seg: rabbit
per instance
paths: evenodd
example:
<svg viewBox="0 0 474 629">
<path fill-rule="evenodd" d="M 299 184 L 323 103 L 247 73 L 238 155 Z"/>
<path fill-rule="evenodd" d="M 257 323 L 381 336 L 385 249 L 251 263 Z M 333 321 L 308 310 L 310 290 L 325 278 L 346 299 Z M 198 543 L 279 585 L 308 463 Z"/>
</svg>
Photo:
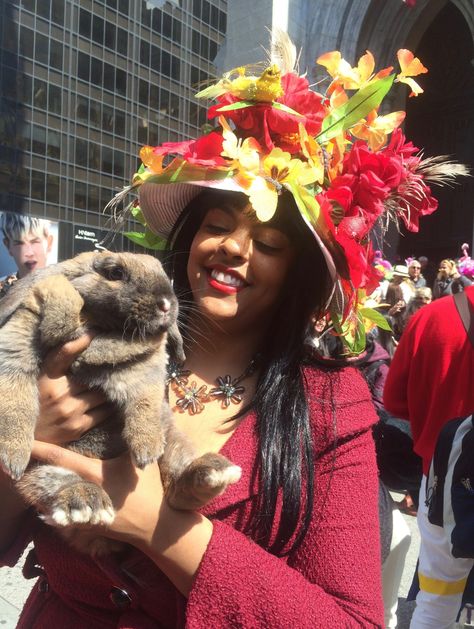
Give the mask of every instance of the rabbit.
<svg viewBox="0 0 474 629">
<path fill-rule="evenodd" d="M 102 488 L 65 469 L 49 465 L 32 465 L 28 467 L 39 408 L 37 382 L 43 358 L 50 349 L 80 336 L 85 330 L 92 329 L 98 334 L 72 365 L 71 372 L 77 380 L 91 388 L 100 389 L 117 408 L 117 414 L 66 446 L 88 456 L 105 459 L 117 456 L 128 448 L 136 465 L 141 468 L 159 459 L 166 499 L 177 509 L 197 509 L 240 479 L 241 470 L 220 454 L 207 453 L 197 459 L 188 440 L 175 426 L 166 395 L 167 342 L 173 347 L 178 360 L 184 360 L 182 340 L 177 327 L 178 304 L 170 282 L 158 260 L 149 255 L 105 252 L 86 252 L 71 259 L 35 272 L 18 281 L 0 303 L 0 465 L 17 483 L 17 488 L 28 504 L 33 505 L 46 523 L 56 527 L 79 550 L 97 556 L 117 549 L 117 543 L 81 529 L 78 524 L 110 524 L 114 518 L 114 511 L 110 498 Z"/>
</svg>

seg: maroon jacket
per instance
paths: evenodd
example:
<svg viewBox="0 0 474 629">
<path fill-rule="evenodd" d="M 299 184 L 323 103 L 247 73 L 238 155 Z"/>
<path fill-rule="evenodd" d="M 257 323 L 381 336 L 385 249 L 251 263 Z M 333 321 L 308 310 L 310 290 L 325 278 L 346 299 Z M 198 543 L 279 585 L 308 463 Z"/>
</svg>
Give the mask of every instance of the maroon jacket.
<svg viewBox="0 0 474 629">
<path fill-rule="evenodd" d="M 307 367 L 306 375 L 316 458 L 316 484 L 314 513 L 308 533 L 298 550 L 283 558 L 274 557 L 244 534 L 255 499 L 258 483 L 256 470 L 257 448 L 254 413 L 249 413 L 221 451 L 243 469 L 242 479 L 204 509 L 203 513 L 213 520 L 214 531 L 195 578 L 193 588 L 187 601 L 147 557 L 131 548 L 126 557 L 111 556 L 98 562 L 74 551 L 50 528 L 35 518 L 26 523 L 16 542 L 3 559 L 3 564 L 14 565 L 29 539 L 33 538 L 38 561 L 45 571 L 45 578 L 40 578 L 26 604 L 19 623 L 19 629 L 106 629 L 115 627 L 133 629 L 188 627 L 192 629 L 212 627 L 273 628 L 382 627 L 383 621 L 380 575 L 381 567 L 377 509 L 378 483 L 371 428 L 376 418 L 367 386 L 358 372 L 351 368 L 331 372 Z"/>
</svg>

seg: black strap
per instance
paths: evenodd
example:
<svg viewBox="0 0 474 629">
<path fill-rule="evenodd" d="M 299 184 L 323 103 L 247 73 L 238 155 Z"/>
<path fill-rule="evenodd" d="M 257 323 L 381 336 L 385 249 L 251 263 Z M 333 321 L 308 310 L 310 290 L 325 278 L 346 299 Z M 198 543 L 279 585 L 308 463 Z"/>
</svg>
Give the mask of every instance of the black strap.
<svg viewBox="0 0 474 629">
<path fill-rule="evenodd" d="M 467 297 L 465 291 L 454 294 L 454 302 L 455 304 L 463 324 L 465 330 L 471 343 L 474 348 L 474 317 L 473 308 Z"/>
</svg>

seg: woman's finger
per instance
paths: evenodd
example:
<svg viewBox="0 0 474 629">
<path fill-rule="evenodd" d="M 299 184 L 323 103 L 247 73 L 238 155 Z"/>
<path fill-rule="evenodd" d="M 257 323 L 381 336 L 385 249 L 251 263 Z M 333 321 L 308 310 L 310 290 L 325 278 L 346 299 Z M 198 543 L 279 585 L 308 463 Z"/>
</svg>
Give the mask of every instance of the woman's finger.
<svg viewBox="0 0 474 629">
<path fill-rule="evenodd" d="M 80 337 L 48 352 L 43 364 L 43 370 L 46 375 L 51 378 L 57 378 L 67 373 L 71 365 L 74 361 L 90 344 L 95 335 L 93 331 L 88 331 Z"/>
<path fill-rule="evenodd" d="M 32 453 L 32 457 L 36 460 L 55 466 L 64 467 L 77 473 L 84 479 L 100 483 L 102 480 L 102 462 L 82 455 L 59 446 L 35 440 L 33 443 Z"/>
</svg>

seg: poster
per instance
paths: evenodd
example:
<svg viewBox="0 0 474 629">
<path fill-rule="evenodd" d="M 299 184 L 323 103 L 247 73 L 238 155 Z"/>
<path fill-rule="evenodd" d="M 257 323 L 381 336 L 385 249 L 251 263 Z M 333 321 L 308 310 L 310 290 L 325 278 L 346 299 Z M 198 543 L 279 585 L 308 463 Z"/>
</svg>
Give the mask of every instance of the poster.
<svg viewBox="0 0 474 629">
<path fill-rule="evenodd" d="M 21 277 L 37 269 L 56 263 L 58 259 L 59 226 L 56 222 L 14 212 L 0 212 L 0 281 L 11 275 L 17 275 Z"/>
</svg>

